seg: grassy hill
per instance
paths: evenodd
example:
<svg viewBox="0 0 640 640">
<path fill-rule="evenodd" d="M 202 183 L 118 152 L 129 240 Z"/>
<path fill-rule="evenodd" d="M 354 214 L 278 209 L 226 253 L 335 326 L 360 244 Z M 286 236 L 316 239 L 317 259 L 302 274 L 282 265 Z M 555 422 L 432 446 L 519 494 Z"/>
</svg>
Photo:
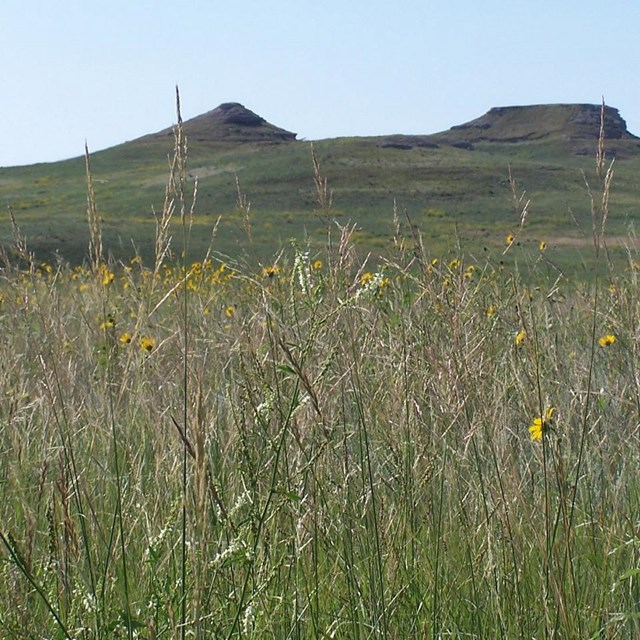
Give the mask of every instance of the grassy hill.
<svg viewBox="0 0 640 640">
<path fill-rule="evenodd" d="M 0 633 L 2 639 L 245 638 L 640 638 L 638 565 L 640 493 L 640 436 L 640 262 L 611 273 L 599 251 L 596 278 L 559 278 L 555 264 L 585 275 L 592 234 L 591 197 L 597 224 L 607 210 L 592 159 L 577 153 L 594 139 L 567 135 L 575 121 L 532 140 L 506 143 L 493 139 L 526 124 L 527 112 L 486 115 L 479 139 L 471 137 L 477 125 L 447 134 L 318 141 L 315 155 L 334 192 L 335 207 L 317 207 L 310 145 L 232 106 L 185 124 L 191 158 L 185 187 L 200 176 L 191 251 L 181 260 L 132 261 L 121 267 L 95 253 L 88 265 L 0 266 L 0 332 L 3 348 L 0 384 Z M 130 259 L 132 236 L 147 256 L 153 254 L 154 216 L 162 206 L 171 138 L 165 131 L 94 155 L 93 181 L 107 249 Z M 0 182 L 31 247 L 83 258 L 89 243 L 82 159 L 2 171 Z M 618 160 L 608 222 L 610 246 L 633 242 L 638 154 L 634 138 L 614 138 Z M 328 224 L 357 219 L 359 250 L 376 252 L 364 265 L 347 235 L 339 245 L 320 249 Z M 235 204 L 236 175 L 251 200 L 251 234 Z M 213 246 L 234 256 L 202 258 L 218 215 L 223 217 Z M 277 246 L 307 233 L 315 254 L 301 243 L 273 262 Z M 407 221 L 395 238 L 394 199 L 397 220 L 412 219 L 425 244 L 416 246 Z M 508 166 L 518 181 L 513 202 Z M 168 193 L 182 202 L 175 178 Z M 582 171 L 594 188 L 587 194 Z"/>
<path fill-rule="evenodd" d="M 330 139 L 314 142 L 315 154 L 332 195 L 332 210 L 319 213 L 310 142 L 294 140 L 295 135 L 270 124 L 241 106 L 230 103 L 187 122 L 189 190 L 197 177 L 198 192 L 190 247 L 194 254 L 205 253 L 218 220 L 214 251 L 249 260 L 266 260 L 294 238 L 320 248 L 327 240 L 327 220 L 358 225 L 357 242 L 363 253 L 385 254 L 390 248 L 394 230 L 394 208 L 403 224 L 410 222 L 422 233 L 427 249 L 437 255 L 459 245 L 471 253 L 503 252 L 507 235 L 515 234 L 519 251 L 536 251 L 541 240 L 548 244 L 548 255 L 560 265 L 579 265 L 588 258 L 591 239 L 591 203 L 584 178 L 595 192 L 601 190 L 595 162 L 599 124 L 594 118 L 592 105 L 556 105 L 495 109 L 475 121 L 431 136 L 392 136 Z M 98 213 L 102 217 L 104 246 L 115 258 L 130 258 L 135 249 L 148 259 L 154 251 L 155 213 L 161 211 L 173 142 L 170 129 L 93 154 L 91 164 Z M 84 260 L 89 238 L 86 210 L 85 161 L 82 157 L 62 162 L 0 169 L 0 202 L 11 209 L 30 249 L 45 260 L 56 254 L 73 263 Z M 616 110 L 609 110 L 605 118 L 609 155 L 617 157 L 608 224 L 609 244 L 613 251 L 623 252 L 633 238 L 639 192 L 636 178 L 640 164 L 640 142 L 628 132 Z M 250 205 L 251 238 L 237 204 L 237 179 Z M 11 246 L 12 232 L 9 216 L 1 216 L 0 243 Z M 519 229 L 521 206 L 531 199 L 524 229 Z M 509 179 L 509 169 L 516 182 L 516 196 L 525 195 L 518 206 Z M 518 256 L 511 250 L 503 258 L 508 261 Z"/>
</svg>

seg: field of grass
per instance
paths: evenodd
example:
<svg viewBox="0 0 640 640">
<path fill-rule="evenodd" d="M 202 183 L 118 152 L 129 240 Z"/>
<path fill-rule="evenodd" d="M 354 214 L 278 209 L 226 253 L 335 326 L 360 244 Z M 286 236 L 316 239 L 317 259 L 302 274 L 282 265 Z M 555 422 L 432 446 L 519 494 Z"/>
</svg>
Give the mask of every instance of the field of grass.
<svg viewBox="0 0 640 640">
<path fill-rule="evenodd" d="M 400 212 L 392 222 L 384 259 L 361 260 L 350 225 L 330 224 L 322 245 L 294 243 L 267 262 L 231 258 L 190 244 L 195 229 L 183 149 L 178 143 L 165 201 L 158 204 L 158 224 L 150 260 L 134 254 L 123 264 L 109 259 L 103 245 L 99 184 L 90 199 L 85 266 L 65 266 L 34 260 L 18 234 L 14 249 L 20 261 L 6 256 L 0 275 L 0 322 L 4 357 L 0 366 L 0 630 L 1 638 L 115 639 L 119 638 L 640 638 L 640 304 L 637 255 L 631 249 L 615 268 L 607 261 L 602 223 L 609 216 L 608 185 L 601 171 L 593 207 L 592 278 L 558 270 L 549 246 L 522 242 L 528 223 L 501 231 L 499 252 L 477 255 L 464 244 L 436 256 Z M 237 222 L 247 230 L 254 217 L 241 203 Z M 174 260 L 167 249 L 172 228 Z"/>
<path fill-rule="evenodd" d="M 438 148 L 401 149 L 384 146 L 384 137 L 321 140 L 314 143 L 316 157 L 333 193 L 331 218 L 359 226 L 354 241 L 361 256 L 384 253 L 394 237 L 393 208 L 421 230 L 428 250 L 437 255 L 456 248 L 460 240 L 474 254 L 491 251 L 498 259 L 507 233 L 515 233 L 519 220 L 509 180 L 510 168 L 519 194 L 531 200 L 526 234 L 519 240 L 534 251 L 542 239 L 564 267 L 591 260 L 591 210 L 584 179 L 597 186 L 593 160 L 597 149 L 597 140 L 583 141 L 583 147 L 593 147 L 588 156 L 576 155 L 572 145 L 559 137 L 524 143 L 477 143 L 472 151 L 443 144 Z M 187 177 L 199 183 L 190 244 L 195 252 L 205 253 L 215 226 L 217 251 L 254 262 L 267 261 L 293 238 L 319 251 L 324 245 L 327 230 L 318 210 L 310 143 L 301 140 L 282 144 L 236 144 L 189 141 Z M 126 261 L 136 249 L 147 261 L 153 261 L 155 214 L 161 210 L 173 141 L 165 136 L 136 140 L 91 155 L 94 187 L 103 229 L 104 252 Z M 87 256 L 85 162 L 83 157 L 62 162 L 0 169 L 0 206 L 11 209 L 30 246 L 43 261 L 81 264 Z M 635 233 L 640 157 L 637 140 L 614 140 L 616 154 L 616 188 L 612 193 L 608 235 L 625 241 Z M 237 180 L 251 207 L 252 238 L 249 243 L 237 201 Z M 0 216 L 0 246 L 10 247 L 13 233 L 8 215 Z"/>
</svg>

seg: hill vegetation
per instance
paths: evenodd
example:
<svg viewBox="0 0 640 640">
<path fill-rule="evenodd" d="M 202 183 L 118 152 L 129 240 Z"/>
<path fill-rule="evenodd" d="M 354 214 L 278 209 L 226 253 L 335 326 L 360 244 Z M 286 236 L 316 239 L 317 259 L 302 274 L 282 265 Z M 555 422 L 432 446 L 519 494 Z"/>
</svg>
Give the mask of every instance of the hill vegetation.
<svg viewBox="0 0 640 640">
<path fill-rule="evenodd" d="M 560 274 L 543 242 L 527 257 L 524 236 L 530 221 L 516 227 L 495 257 L 455 247 L 446 259 L 433 258 L 425 234 L 395 218 L 383 258 L 361 256 L 355 226 L 328 224 L 322 249 L 294 242 L 262 264 L 193 251 L 192 236 L 200 233 L 190 194 L 182 129 L 178 126 L 164 198 L 148 231 L 154 240 L 150 261 L 136 254 L 120 264 L 108 256 L 97 199 L 89 188 L 86 260 L 81 266 L 35 260 L 20 237 L 0 270 L 0 596 L 0 637 L 14 639 L 148 640 L 198 638 L 391 640 L 397 638 L 638 638 L 640 590 L 640 356 L 638 262 L 632 252 L 621 267 L 606 259 L 606 225 L 610 212 L 611 167 L 600 161 L 592 181 L 589 250 L 593 272 L 589 281 Z M 125 151 L 160 148 L 154 140 L 96 155 L 92 173 L 96 196 L 119 157 L 122 185 L 151 177 Z M 378 141 L 341 141 L 359 169 L 371 158 Z M 320 220 L 333 213 L 322 173 L 316 165 L 315 211 Z M 306 158 L 307 146 L 287 141 L 273 148 L 283 152 L 275 177 L 297 151 Z M 240 197 L 238 222 L 251 248 L 253 213 Z M 534 216 L 516 195 L 517 220 Z M 326 161 L 340 146 L 317 146 Z M 394 149 L 397 162 L 412 150 Z M 406 185 L 407 165 L 395 177 Z M 56 165 L 61 180 L 68 166 Z"/>
<path fill-rule="evenodd" d="M 428 251 L 437 256 L 462 245 L 474 254 L 503 254 L 506 236 L 516 235 L 522 251 L 535 251 L 542 240 L 561 269 L 588 263 L 591 232 L 591 202 L 586 183 L 597 184 L 595 161 L 599 130 L 598 107 L 591 105 L 554 105 L 492 109 L 483 117 L 440 134 L 321 140 L 314 143 L 315 169 L 310 144 L 235 103 L 228 103 L 184 123 L 188 144 L 188 181 L 192 190 L 197 178 L 197 197 L 194 207 L 192 251 L 205 255 L 215 230 L 214 250 L 241 260 L 266 260 L 294 238 L 316 250 L 324 245 L 328 225 L 353 223 L 357 226 L 356 245 L 363 253 L 386 254 L 394 234 L 394 217 L 422 234 Z M 135 252 L 153 260 L 155 216 L 162 209 L 173 143 L 170 128 L 91 155 L 91 172 L 106 250 L 118 259 L 127 259 Z M 10 208 L 29 246 L 41 258 L 81 263 L 87 256 L 86 192 L 85 159 L 79 158 L 57 163 L 0 169 L 0 202 Z M 634 241 L 638 194 L 637 177 L 640 161 L 640 142 L 630 134 L 616 109 L 605 108 L 606 158 L 617 157 L 608 226 L 610 247 L 614 256 Z M 0 224 L 0 243 L 10 248 L 14 233 L 7 215 Z M 319 199 L 318 178 L 326 182 L 329 197 Z M 521 209 L 528 201 L 526 224 L 521 225 Z"/>
</svg>

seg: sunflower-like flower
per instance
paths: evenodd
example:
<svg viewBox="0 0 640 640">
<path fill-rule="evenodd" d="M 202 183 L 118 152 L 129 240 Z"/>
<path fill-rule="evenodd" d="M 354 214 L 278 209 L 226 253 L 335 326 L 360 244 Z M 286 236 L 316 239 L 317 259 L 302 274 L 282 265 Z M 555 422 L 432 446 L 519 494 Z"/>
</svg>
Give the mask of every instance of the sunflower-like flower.
<svg viewBox="0 0 640 640">
<path fill-rule="evenodd" d="M 140 339 L 140 348 L 150 354 L 154 349 L 156 345 L 156 342 L 154 338 L 150 336 L 142 336 Z"/>
<path fill-rule="evenodd" d="M 101 275 L 101 279 L 102 285 L 106 287 L 110 285 L 115 279 L 115 273 L 109 269 L 106 265 L 102 265 L 100 269 Z"/>
<path fill-rule="evenodd" d="M 600 347 L 604 348 L 613 345 L 616 341 L 617 339 L 615 335 L 611 334 L 607 334 L 599 338 L 598 343 Z"/>
<path fill-rule="evenodd" d="M 540 441 L 551 426 L 552 424 L 555 411 L 555 407 L 549 407 L 543 416 L 538 416 L 534 418 L 532 423 L 528 428 L 530 435 L 532 441 Z"/>
<path fill-rule="evenodd" d="M 108 314 L 99 327 L 102 330 L 109 330 L 114 328 L 116 324 L 114 317 L 110 314 Z"/>
</svg>

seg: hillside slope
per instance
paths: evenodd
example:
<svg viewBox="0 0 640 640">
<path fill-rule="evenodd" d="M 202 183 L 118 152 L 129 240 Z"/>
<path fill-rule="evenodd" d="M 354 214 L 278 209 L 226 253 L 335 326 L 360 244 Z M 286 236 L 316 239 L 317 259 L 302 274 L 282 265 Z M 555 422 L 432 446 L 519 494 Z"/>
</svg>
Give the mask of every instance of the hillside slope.
<svg viewBox="0 0 640 640">
<path fill-rule="evenodd" d="M 599 179 L 595 172 L 599 107 L 592 105 L 551 105 L 492 109 L 482 117 L 439 134 L 328 139 L 313 143 L 322 174 L 333 194 L 333 210 L 319 215 L 310 144 L 236 103 L 226 103 L 183 124 L 189 141 L 188 182 L 199 181 L 192 238 L 193 253 L 204 253 L 211 242 L 212 228 L 216 228 L 214 250 L 253 260 L 270 258 L 293 237 L 319 248 L 326 242 L 326 221 L 353 222 L 360 228 L 355 237 L 363 251 L 384 255 L 392 245 L 394 209 L 420 230 L 430 251 L 437 253 L 461 243 L 472 251 L 503 250 L 506 235 L 518 229 L 519 212 L 515 209 L 509 179 L 509 168 L 517 183 L 518 194 L 532 200 L 526 230 L 518 236 L 520 244 L 536 248 L 540 240 L 554 239 L 563 261 L 575 261 L 575 248 L 590 246 L 591 208 L 584 178 L 597 193 Z M 120 259 L 130 257 L 134 249 L 149 259 L 154 251 L 155 213 L 161 211 L 168 174 L 167 157 L 174 147 L 170 128 L 94 154 L 91 160 L 94 186 L 106 250 Z M 0 203 L 11 208 L 31 249 L 42 257 L 54 255 L 76 262 L 86 257 L 88 238 L 84 158 L 64 162 L 0 169 Z M 608 229 L 620 245 L 635 223 L 640 192 L 636 177 L 640 168 L 640 141 L 628 131 L 616 108 L 605 111 L 608 156 L 617 155 Z M 251 205 L 251 238 L 237 203 L 237 181 Z M 10 248 L 13 236 L 8 215 L 0 218 L 0 244 Z"/>
</svg>

